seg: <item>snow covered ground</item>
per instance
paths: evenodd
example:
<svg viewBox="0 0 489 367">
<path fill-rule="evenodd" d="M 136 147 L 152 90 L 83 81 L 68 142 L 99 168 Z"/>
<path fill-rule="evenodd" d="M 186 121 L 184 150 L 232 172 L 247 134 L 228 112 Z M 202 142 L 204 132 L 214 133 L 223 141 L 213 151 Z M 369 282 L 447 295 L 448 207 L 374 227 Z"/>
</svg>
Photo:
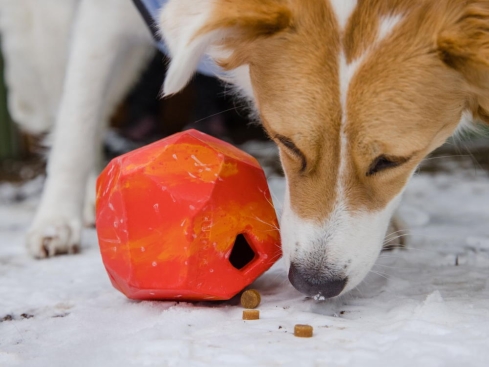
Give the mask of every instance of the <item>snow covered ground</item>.
<svg viewBox="0 0 489 367">
<path fill-rule="evenodd" d="M 39 180 L 19 188 L 5 184 L 0 186 L 0 328 L 0 366 L 218 366 L 437 366 L 489 366 L 489 176 L 483 170 L 463 169 L 453 173 L 421 174 L 414 177 L 405 195 L 401 209 L 402 215 L 411 228 L 408 249 L 384 253 L 365 282 L 356 290 L 341 299 L 317 303 L 302 296 L 287 281 L 285 269 L 280 262 L 252 285 L 262 293 L 261 320 L 243 321 L 237 299 L 222 303 L 136 302 L 127 299 L 110 285 L 99 255 L 95 233 L 91 230 L 85 231 L 82 254 L 37 261 L 30 259 L 24 250 L 23 237 L 38 199 Z M 306 322 L 314 327 L 314 338 L 302 339 L 293 337 L 293 325 Z M 269 181 L 277 199 L 283 195 L 284 181 L 273 176 Z"/>
</svg>

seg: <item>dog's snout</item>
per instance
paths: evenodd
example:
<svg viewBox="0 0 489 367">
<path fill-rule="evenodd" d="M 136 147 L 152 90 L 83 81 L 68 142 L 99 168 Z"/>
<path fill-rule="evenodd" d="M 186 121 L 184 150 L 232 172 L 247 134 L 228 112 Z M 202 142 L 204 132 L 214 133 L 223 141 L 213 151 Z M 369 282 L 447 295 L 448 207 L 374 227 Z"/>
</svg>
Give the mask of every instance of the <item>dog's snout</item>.
<svg viewBox="0 0 489 367">
<path fill-rule="evenodd" d="M 335 297 L 340 294 L 346 285 L 348 280 L 348 277 L 336 276 L 328 276 L 313 274 L 309 271 L 301 269 L 293 263 L 291 263 L 288 276 L 289 280 L 295 288 L 301 292 L 318 300 Z"/>
</svg>

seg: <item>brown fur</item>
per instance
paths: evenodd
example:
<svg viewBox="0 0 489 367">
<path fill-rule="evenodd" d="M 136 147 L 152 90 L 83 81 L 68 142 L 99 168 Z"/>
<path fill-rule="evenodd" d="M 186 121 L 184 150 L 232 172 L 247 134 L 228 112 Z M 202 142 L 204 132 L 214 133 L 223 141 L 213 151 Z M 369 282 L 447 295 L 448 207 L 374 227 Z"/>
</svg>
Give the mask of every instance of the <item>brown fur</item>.
<svg viewBox="0 0 489 367">
<path fill-rule="evenodd" d="M 307 167 L 302 169 L 302 160 L 278 141 L 283 164 L 289 183 L 292 209 L 301 217 L 322 222 L 330 215 L 337 198 L 340 155 L 340 137 L 342 114 L 346 113 L 347 122 L 345 132 L 348 138 L 346 176 L 341 180 L 346 192 L 348 208 L 353 212 L 379 210 L 400 193 L 416 167 L 424 157 L 446 140 L 456 128 L 464 110 L 468 109 L 478 118 L 489 122 L 489 0 L 360 0 L 345 30 L 340 30 L 328 0 L 281 0 L 253 1 L 221 0 L 211 22 L 201 30 L 200 34 L 223 27 L 235 29 L 233 35 L 222 41 L 222 46 L 233 51 L 231 57 L 221 61 L 222 66 L 231 69 L 243 64 L 249 64 L 256 103 L 266 130 L 273 140 L 277 135 L 291 140 L 307 159 Z M 341 107 L 338 54 L 343 51 L 348 63 L 365 56 L 349 86 L 345 112 Z M 367 172 L 376 158 L 381 155 L 397 157 L 407 163 L 369 176 Z M 384 40 L 376 42 L 381 18 L 401 14 L 402 20 Z"/>
<path fill-rule="evenodd" d="M 288 7 L 279 0 L 249 0 L 245 1 L 235 0 L 220 0 L 219 5 L 219 10 L 213 14 L 207 23 L 194 37 L 195 38 L 201 35 L 215 30 L 228 29 L 233 29 L 235 36 L 239 35 L 240 41 L 252 41 L 261 37 L 271 36 L 290 26 L 292 19 L 292 15 Z"/>
</svg>

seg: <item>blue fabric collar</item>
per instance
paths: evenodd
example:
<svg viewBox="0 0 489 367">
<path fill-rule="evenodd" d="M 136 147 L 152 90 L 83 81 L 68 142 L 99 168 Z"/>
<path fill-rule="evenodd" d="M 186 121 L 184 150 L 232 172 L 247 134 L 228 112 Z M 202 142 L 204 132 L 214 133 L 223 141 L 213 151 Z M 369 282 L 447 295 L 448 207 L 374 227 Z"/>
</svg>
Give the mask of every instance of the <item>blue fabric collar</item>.
<svg viewBox="0 0 489 367">
<path fill-rule="evenodd" d="M 167 2 L 169 0 L 132 0 L 141 14 L 152 34 L 158 49 L 165 54 L 169 55 L 168 50 L 163 40 L 161 39 L 157 25 L 160 11 Z M 200 63 L 198 67 L 198 72 L 208 75 L 214 76 L 219 73 L 218 67 L 208 58 L 204 58 Z"/>
</svg>

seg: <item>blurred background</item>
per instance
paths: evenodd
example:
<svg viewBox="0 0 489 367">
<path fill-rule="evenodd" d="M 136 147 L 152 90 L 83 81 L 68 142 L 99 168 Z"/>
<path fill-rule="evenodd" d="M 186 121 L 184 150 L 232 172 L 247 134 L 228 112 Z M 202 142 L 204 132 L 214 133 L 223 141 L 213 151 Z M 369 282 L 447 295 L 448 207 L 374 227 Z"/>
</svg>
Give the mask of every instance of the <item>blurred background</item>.
<svg viewBox="0 0 489 367">
<path fill-rule="evenodd" d="M 194 128 L 237 145 L 252 141 L 264 142 L 267 138 L 261 127 L 249 120 L 246 106 L 225 91 L 224 87 L 217 79 L 199 74 L 196 75 L 184 91 L 170 98 L 160 99 L 159 94 L 164 78 L 167 63 L 163 54 L 156 52 L 138 81 L 112 115 L 110 128 L 105 137 L 104 150 L 108 159 L 185 129 Z M 23 182 L 44 173 L 46 149 L 44 143 L 45 134 L 30 134 L 21 130 L 9 114 L 7 101 L 8 91 L 4 76 L 4 58 L 0 58 L 0 181 Z"/>
</svg>

